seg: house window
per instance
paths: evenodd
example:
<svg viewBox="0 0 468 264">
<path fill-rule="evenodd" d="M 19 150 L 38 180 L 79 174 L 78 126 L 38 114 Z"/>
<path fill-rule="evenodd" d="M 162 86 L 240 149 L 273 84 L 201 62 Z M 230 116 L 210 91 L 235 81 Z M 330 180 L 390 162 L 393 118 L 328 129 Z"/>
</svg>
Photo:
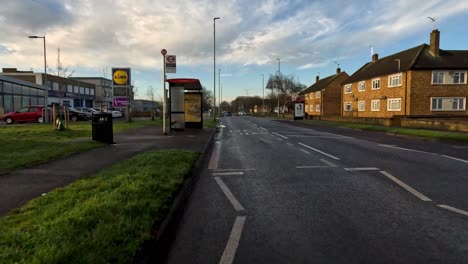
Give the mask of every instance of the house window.
<svg viewBox="0 0 468 264">
<path fill-rule="evenodd" d="M 309 100 L 309 94 L 305 94 L 305 100 Z"/>
<path fill-rule="evenodd" d="M 346 84 L 344 88 L 344 93 L 347 94 L 351 93 L 352 91 L 352 84 Z"/>
<path fill-rule="evenodd" d="M 352 107 L 351 102 L 345 102 L 344 105 L 344 111 L 351 111 L 352 109 Z"/>
<path fill-rule="evenodd" d="M 380 100 L 372 100 L 371 103 L 371 111 L 380 111 Z"/>
<path fill-rule="evenodd" d="M 68 84 L 67 87 L 67 92 L 69 93 L 73 93 L 73 86 L 70 84 Z"/>
<path fill-rule="evenodd" d="M 373 79 L 372 82 L 372 90 L 376 90 L 380 89 L 380 79 Z"/>
<path fill-rule="evenodd" d="M 401 98 L 394 98 L 390 99 L 387 99 L 387 110 L 390 111 L 401 111 Z"/>
<path fill-rule="evenodd" d="M 52 89 L 55 91 L 58 91 L 59 89 L 59 84 L 56 82 L 54 82 L 52 83 L 53 87 Z"/>
<path fill-rule="evenodd" d="M 365 91 L 365 81 L 361 81 L 363 82 L 359 82 L 358 87 L 358 91 L 361 92 Z"/>
<path fill-rule="evenodd" d="M 365 101 L 359 101 L 358 104 L 358 111 L 365 111 Z"/>
<path fill-rule="evenodd" d="M 309 106 L 309 111 L 312 112 L 314 111 L 314 106 L 312 105 Z"/>
<path fill-rule="evenodd" d="M 95 94 L 95 89 L 90 89 L 90 94 L 93 95 Z"/>
<path fill-rule="evenodd" d="M 466 108 L 466 98 L 462 97 L 452 97 L 454 98 L 446 97 L 432 97 L 431 100 L 431 110 L 434 111 L 464 111 Z"/>
<path fill-rule="evenodd" d="M 314 93 L 310 93 L 310 99 L 313 99 L 314 97 Z"/>
<path fill-rule="evenodd" d="M 401 86 L 402 80 L 402 75 L 401 73 L 399 74 L 392 75 L 388 77 L 388 86 L 390 87 Z"/>
<path fill-rule="evenodd" d="M 79 94 L 79 87 L 78 86 L 74 86 L 74 92 L 75 94 Z"/>
<path fill-rule="evenodd" d="M 318 90 L 315 94 L 317 99 L 321 97 L 321 92 L 319 91 Z"/>
<path fill-rule="evenodd" d="M 432 83 L 435 84 L 443 84 L 444 82 L 444 73 L 442 72 L 438 72 L 434 71 L 432 74 Z"/>
<path fill-rule="evenodd" d="M 454 72 L 453 76 L 453 80 L 454 84 L 463 84 L 467 83 L 465 81 L 465 72 Z"/>
<path fill-rule="evenodd" d="M 320 104 L 317 104 L 316 107 L 316 112 L 320 112 Z"/>
</svg>

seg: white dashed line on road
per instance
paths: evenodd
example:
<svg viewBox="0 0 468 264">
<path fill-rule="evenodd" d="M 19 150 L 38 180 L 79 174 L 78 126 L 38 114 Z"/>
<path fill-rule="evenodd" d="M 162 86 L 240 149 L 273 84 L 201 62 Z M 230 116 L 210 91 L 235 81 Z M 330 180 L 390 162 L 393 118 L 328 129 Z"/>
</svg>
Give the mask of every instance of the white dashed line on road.
<svg viewBox="0 0 468 264">
<path fill-rule="evenodd" d="M 263 130 L 268 131 L 268 129 L 262 127 L 258 127 Z"/>
<path fill-rule="evenodd" d="M 220 261 L 219 264 L 229 264 L 233 263 L 235 256 L 239 243 L 243 228 L 246 218 L 246 216 L 237 216 L 234 223 L 233 227 L 226 246 L 224 250 Z"/>
<path fill-rule="evenodd" d="M 300 148 L 299 150 L 307 154 L 312 154 L 308 151 Z"/>
<path fill-rule="evenodd" d="M 324 163 L 325 163 L 330 166 L 332 167 L 336 167 L 338 166 L 333 163 L 324 159 L 319 159 Z"/>
<path fill-rule="evenodd" d="M 379 146 L 395 149 L 408 151 L 413 152 L 424 153 L 426 154 L 437 155 L 439 154 L 428 152 L 417 150 L 405 148 L 394 146 L 396 145 L 379 144 L 378 144 Z"/>
<path fill-rule="evenodd" d="M 378 168 L 374 167 L 358 167 L 356 168 L 343 168 L 347 171 L 374 171 L 379 170 Z"/>
<path fill-rule="evenodd" d="M 455 212 L 463 215 L 468 216 L 468 212 L 460 209 L 457 209 L 457 208 L 446 205 L 436 205 L 439 207 Z"/>
<path fill-rule="evenodd" d="M 297 143 L 300 145 L 310 149 L 317 152 L 321 154 L 329 157 L 336 160 L 340 160 L 341 159 L 330 154 L 326 153 L 322 151 L 312 147 L 304 144 L 302 143 Z"/>
<path fill-rule="evenodd" d="M 276 135 L 285 139 L 288 139 L 288 137 L 282 135 L 275 132 L 272 132 L 272 134 Z"/>
<path fill-rule="evenodd" d="M 431 201 L 431 199 L 417 191 L 408 185 L 398 179 L 389 173 L 385 171 L 380 171 L 380 173 L 384 175 L 406 190 L 414 195 L 423 201 Z"/>
<path fill-rule="evenodd" d="M 216 177 L 214 178 L 222 190 L 225 195 L 231 203 L 235 210 L 238 211 L 243 211 L 244 209 L 242 206 L 234 196 L 227 186 L 226 185 L 219 177 Z"/>
<path fill-rule="evenodd" d="M 451 156 L 445 155 L 441 155 L 441 156 L 455 160 L 460 161 L 466 163 L 468 163 L 468 161 L 467 160 L 459 159 L 461 158 L 456 158 Z"/>
<path fill-rule="evenodd" d="M 237 175 L 244 175 L 244 172 L 215 172 L 211 175 L 216 176 L 222 176 Z"/>
</svg>

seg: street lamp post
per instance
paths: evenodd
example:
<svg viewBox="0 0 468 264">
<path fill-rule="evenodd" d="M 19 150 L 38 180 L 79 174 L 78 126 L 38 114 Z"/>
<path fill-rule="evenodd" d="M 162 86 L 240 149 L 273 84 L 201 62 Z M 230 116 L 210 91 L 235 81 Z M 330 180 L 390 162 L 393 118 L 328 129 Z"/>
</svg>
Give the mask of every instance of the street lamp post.
<svg viewBox="0 0 468 264">
<path fill-rule="evenodd" d="M 265 111 L 264 106 L 264 74 L 260 74 L 262 75 L 262 90 L 263 94 L 262 99 L 262 113 L 266 112 Z"/>
<path fill-rule="evenodd" d="M 281 77 L 280 64 L 280 60 L 281 59 L 277 58 L 278 62 L 278 77 L 277 79 L 282 86 L 282 80 L 281 82 L 279 78 Z M 279 97 L 280 91 L 278 87 L 277 107 L 278 109 L 277 116 L 279 117 L 280 108 L 279 107 Z"/>
<path fill-rule="evenodd" d="M 43 39 L 44 57 L 44 78 L 43 82 L 44 88 L 44 113 L 43 122 L 46 123 L 47 123 L 48 117 L 48 96 L 47 77 L 47 71 L 46 52 L 46 36 L 29 36 L 29 38 L 41 38 Z"/>
<path fill-rule="evenodd" d="M 216 33 L 215 27 L 215 23 L 217 19 L 220 19 L 220 17 L 214 17 L 213 20 L 213 61 L 214 61 L 213 68 L 214 85 L 213 88 L 214 92 L 213 101 L 213 108 L 214 106 L 213 113 L 213 119 L 215 122 L 216 118 L 216 39 L 215 35 L 216 37 L 215 31 Z"/>
<path fill-rule="evenodd" d="M 221 101 L 222 103 L 221 94 L 221 89 L 220 74 L 221 70 L 219 67 L 218 72 L 218 87 L 219 91 L 218 96 L 219 112 L 220 116 L 222 116 L 221 107 Z"/>
</svg>

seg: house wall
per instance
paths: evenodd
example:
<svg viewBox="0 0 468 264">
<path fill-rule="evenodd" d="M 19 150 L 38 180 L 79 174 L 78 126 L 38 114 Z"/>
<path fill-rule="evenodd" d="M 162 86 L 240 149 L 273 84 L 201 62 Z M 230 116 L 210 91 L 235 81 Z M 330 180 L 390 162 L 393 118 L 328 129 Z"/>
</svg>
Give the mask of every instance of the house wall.
<svg viewBox="0 0 468 264">
<path fill-rule="evenodd" d="M 320 116 L 322 111 L 322 92 L 320 92 L 320 98 L 317 98 L 317 92 L 311 92 L 313 93 L 308 93 L 308 95 L 306 98 L 305 103 L 306 113 L 310 116 Z M 320 109 L 319 111 L 315 111 L 317 110 L 316 106 L 319 105 L 320 105 Z M 310 95 L 313 94 L 313 96 Z M 311 108 L 312 106 L 312 110 Z"/>
<path fill-rule="evenodd" d="M 394 116 L 400 116 L 405 114 L 405 97 L 406 99 L 405 91 L 408 84 L 407 81 L 411 76 L 404 71 L 401 75 L 401 86 L 389 87 L 388 82 L 390 75 L 376 77 L 371 79 L 365 80 L 365 91 L 358 91 L 358 86 L 361 81 L 352 83 L 352 89 L 351 93 L 345 93 L 345 85 L 347 84 L 341 86 L 342 98 L 342 116 L 347 117 L 359 117 L 382 118 L 391 118 Z M 388 100 L 394 98 L 401 98 L 401 107 L 399 111 L 391 111 L 387 110 Z M 379 111 L 371 111 L 371 100 L 380 100 L 380 106 Z M 372 81 L 375 79 L 380 79 L 380 88 L 378 89 L 372 90 Z M 365 101 L 365 111 L 358 111 L 358 101 Z M 344 107 L 346 102 L 351 102 L 352 107 L 352 111 L 345 111 Z"/>
<path fill-rule="evenodd" d="M 350 76 L 343 71 L 336 79 L 331 82 L 329 86 L 324 89 L 326 90 L 322 93 L 323 101 L 322 99 L 323 108 L 322 106 L 323 111 L 322 115 L 328 115 L 337 116 L 341 114 L 341 84 L 344 80 Z"/>
<path fill-rule="evenodd" d="M 412 71 L 410 80 L 411 87 L 409 91 L 411 103 L 409 107 L 409 115 L 468 115 L 467 105 L 463 111 L 431 111 L 431 97 L 465 97 L 465 105 L 468 97 L 468 84 L 436 84 L 432 84 L 432 70 L 427 70 L 425 71 Z M 467 78 L 465 73 L 465 83 Z"/>
</svg>

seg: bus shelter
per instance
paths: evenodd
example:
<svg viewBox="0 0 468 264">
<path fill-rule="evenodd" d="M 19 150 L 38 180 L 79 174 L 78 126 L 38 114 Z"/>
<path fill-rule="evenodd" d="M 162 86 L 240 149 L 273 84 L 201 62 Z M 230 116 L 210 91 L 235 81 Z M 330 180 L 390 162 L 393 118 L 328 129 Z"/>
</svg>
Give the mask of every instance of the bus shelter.
<svg viewBox="0 0 468 264">
<path fill-rule="evenodd" d="M 202 89 L 201 83 L 198 79 L 184 78 L 179 78 L 175 79 L 169 79 L 165 80 L 169 83 L 169 101 L 168 109 L 170 124 L 170 130 L 183 130 L 186 128 L 203 128 L 203 121 Z"/>
</svg>

